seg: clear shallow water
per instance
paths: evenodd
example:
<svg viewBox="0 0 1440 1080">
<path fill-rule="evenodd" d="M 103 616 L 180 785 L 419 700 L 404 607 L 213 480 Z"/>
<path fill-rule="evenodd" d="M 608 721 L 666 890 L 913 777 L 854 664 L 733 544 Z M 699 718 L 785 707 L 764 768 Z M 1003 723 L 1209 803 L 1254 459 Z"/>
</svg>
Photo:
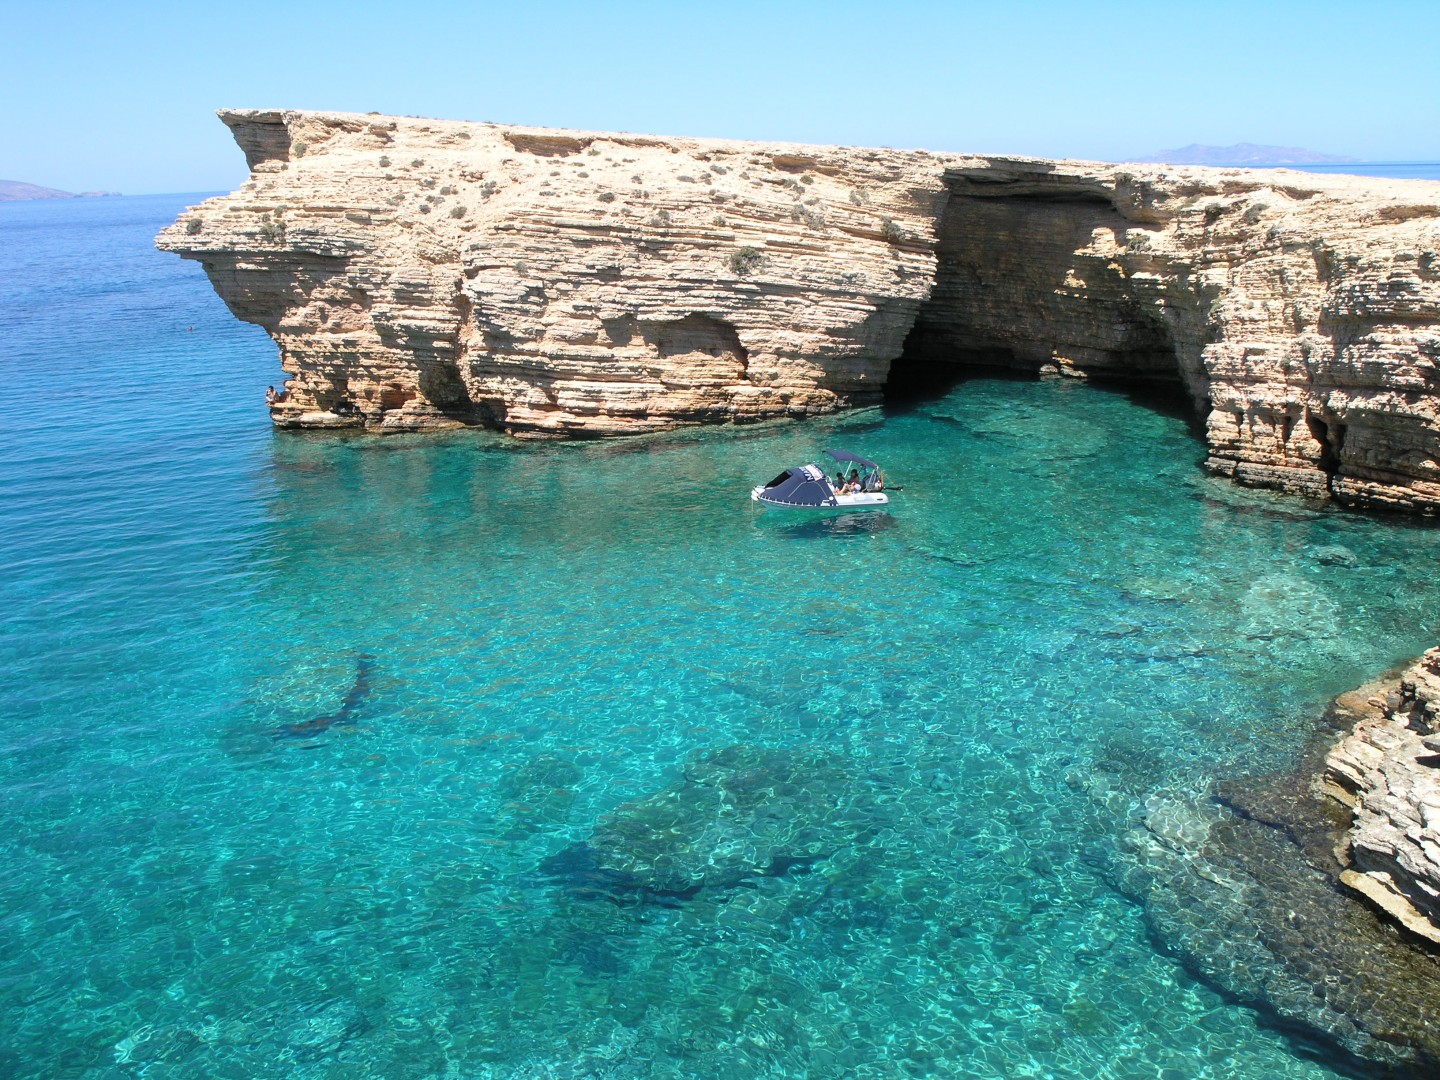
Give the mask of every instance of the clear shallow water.
<svg viewBox="0 0 1440 1080">
<path fill-rule="evenodd" d="M 265 335 L 231 320 L 196 266 L 153 252 L 149 239 L 191 197 L 0 206 L 0 345 L 14 395 L 0 422 L 0 808 L 0 1073 L 27 1076 L 674 1076 L 1317 1077 L 1334 1075 L 1158 954 L 1133 906 L 1105 886 L 1098 864 L 1144 794 L 1287 765 L 1327 699 L 1440 640 L 1435 529 L 1337 513 L 1230 487 L 1197 471 L 1202 449 L 1184 420 L 1082 384 L 973 381 L 910 408 L 813 423 L 589 445 L 521 446 L 485 434 L 383 438 L 276 437 L 257 402 L 278 373 Z M 540 868 L 607 818 L 681 782 L 700 754 L 740 746 L 751 756 L 826 761 L 803 800 L 777 790 L 777 809 L 833 804 L 854 830 L 827 823 L 834 849 L 807 872 L 763 877 L 670 906 L 617 905 Z M 814 519 L 752 508 L 747 486 L 836 443 L 879 458 L 905 488 L 890 514 Z M 339 711 L 362 657 L 372 657 L 371 689 L 348 718 L 312 739 L 275 739 L 275 729 Z"/>
</svg>

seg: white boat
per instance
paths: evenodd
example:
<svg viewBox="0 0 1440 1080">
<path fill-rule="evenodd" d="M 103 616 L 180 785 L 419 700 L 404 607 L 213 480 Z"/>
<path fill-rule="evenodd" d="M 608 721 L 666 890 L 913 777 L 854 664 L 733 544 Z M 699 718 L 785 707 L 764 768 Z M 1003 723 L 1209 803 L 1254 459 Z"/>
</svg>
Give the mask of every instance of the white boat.
<svg viewBox="0 0 1440 1080">
<path fill-rule="evenodd" d="M 775 506 L 817 509 L 870 509 L 885 506 L 889 501 L 883 472 L 876 463 L 843 450 L 826 450 L 824 454 L 837 464 L 838 469 L 833 478 L 817 465 L 809 464 L 787 469 L 768 483 L 755 486 L 750 493 L 753 501 Z"/>
</svg>

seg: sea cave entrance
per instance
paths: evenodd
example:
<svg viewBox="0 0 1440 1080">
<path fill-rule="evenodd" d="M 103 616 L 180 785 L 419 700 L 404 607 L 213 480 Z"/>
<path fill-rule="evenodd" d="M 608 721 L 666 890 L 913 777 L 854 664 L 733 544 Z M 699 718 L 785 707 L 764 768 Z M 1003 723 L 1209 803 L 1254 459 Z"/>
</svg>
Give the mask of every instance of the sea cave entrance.
<svg viewBox="0 0 1440 1080">
<path fill-rule="evenodd" d="M 942 394 L 959 382 L 982 373 L 1032 377 L 1042 374 L 1082 376 L 1130 389 L 1168 411 L 1177 403 L 1191 417 L 1206 396 L 1200 372 L 1187 373 L 1176 354 L 1169 297 L 1152 291 L 1154 276 L 1135 279 L 1127 262 L 1146 247 L 1148 227 L 1121 215 L 1108 192 L 1080 178 L 1028 173 L 997 181 L 987 170 L 959 170 L 947 177 L 949 196 L 938 227 L 936 283 L 930 297 L 922 305 L 886 381 L 886 404 L 902 406 Z"/>
</svg>

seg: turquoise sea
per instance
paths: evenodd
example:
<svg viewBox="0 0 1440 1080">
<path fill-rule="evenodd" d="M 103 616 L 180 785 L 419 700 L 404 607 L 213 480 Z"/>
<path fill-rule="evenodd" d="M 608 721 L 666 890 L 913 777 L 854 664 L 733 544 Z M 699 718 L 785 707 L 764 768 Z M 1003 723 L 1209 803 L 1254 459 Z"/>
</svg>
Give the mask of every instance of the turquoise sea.
<svg viewBox="0 0 1440 1080">
<path fill-rule="evenodd" d="M 0 1075 L 20 1077 L 1330 1077 L 1333 1063 L 1187 973 L 1100 869 L 1153 791 L 1208 793 L 1215 780 L 1289 767 L 1329 698 L 1440 642 L 1440 531 L 1415 521 L 1371 518 L 1241 489 L 1201 473 L 1202 443 L 1183 412 L 1078 383 L 972 379 L 919 399 L 836 419 L 592 444 L 524 445 L 485 433 L 377 438 L 274 434 L 260 399 L 280 374 L 267 336 L 232 319 L 196 265 L 153 251 L 152 236 L 198 195 L 0 205 L 0 342 L 9 392 L 0 431 Z M 747 488 L 833 444 L 879 459 L 903 489 L 888 513 L 815 519 L 752 507 Z M 756 868 L 682 897 L 594 871 L 585 853 L 660 806 L 677 826 L 647 840 L 658 863 L 696 858 Z"/>
</svg>

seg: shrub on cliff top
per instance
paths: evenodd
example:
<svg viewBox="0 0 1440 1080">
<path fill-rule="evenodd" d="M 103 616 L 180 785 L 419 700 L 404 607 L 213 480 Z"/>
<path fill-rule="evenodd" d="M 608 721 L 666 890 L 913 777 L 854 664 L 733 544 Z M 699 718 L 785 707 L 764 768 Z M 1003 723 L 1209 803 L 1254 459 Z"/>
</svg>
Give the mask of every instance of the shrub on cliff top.
<svg viewBox="0 0 1440 1080">
<path fill-rule="evenodd" d="M 450 217 L 455 219 L 464 218 L 467 209 L 462 205 L 456 205 L 451 208 L 450 213 Z"/>
<path fill-rule="evenodd" d="M 732 272 L 739 276 L 746 276 L 758 268 L 764 257 L 762 252 L 752 246 L 742 246 L 731 253 L 728 264 Z"/>
<path fill-rule="evenodd" d="M 603 203 L 609 203 L 614 201 L 616 197 L 614 193 L 609 191 L 602 191 L 597 195 L 598 200 Z"/>
</svg>

